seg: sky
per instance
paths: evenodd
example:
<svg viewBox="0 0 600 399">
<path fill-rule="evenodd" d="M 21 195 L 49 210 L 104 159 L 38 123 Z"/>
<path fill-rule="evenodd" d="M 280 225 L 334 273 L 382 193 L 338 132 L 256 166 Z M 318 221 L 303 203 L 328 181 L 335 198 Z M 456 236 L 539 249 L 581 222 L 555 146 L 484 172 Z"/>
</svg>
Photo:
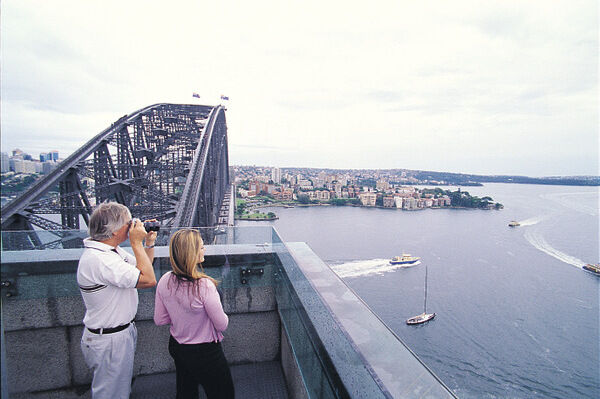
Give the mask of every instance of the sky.
<svg viewBox="0 0 600 399">
<path fill-rule="evenodd" d="M 374 1 L 142 1 L 50 1 L 2 0 L 0 22 L 1 46 L 1 151 L 8 152 L 17 147 L 33 155 L 56 149 L 65 157 L 122 116 L 151 104 L 163 102 L 217 105 L 221 94 L 228 96 L 227 115 L 230 164 L 290 167 L 389 169 L 398 168 L 468 173 L 543 176 L 599 175 L 599 100 L 598 85 L 599 13 L 597 1 Z"/>
</svg>

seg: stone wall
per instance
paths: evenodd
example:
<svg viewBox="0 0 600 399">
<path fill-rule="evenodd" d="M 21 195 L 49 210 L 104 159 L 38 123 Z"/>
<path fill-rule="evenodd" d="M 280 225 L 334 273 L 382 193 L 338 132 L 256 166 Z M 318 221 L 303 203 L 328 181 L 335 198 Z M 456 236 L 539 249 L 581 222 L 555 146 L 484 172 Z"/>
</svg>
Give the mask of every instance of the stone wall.
<svg viewBox="0 0 600 399">
<path fill-rule="evenodd" d="M 91 372 L 84 363 L 80 347 L 84 309 L 83 302 L 80 296 L 57 297 L 30 299 L 6 298 L 2 300 L 2 314 L 5 333 L 5 345 L 7 357 L 9 391 L 13 393 L 43 391 L 82 386 L 91 383 Z M 244 286 L 222 290 L 225 311 L 231 318 L 223 343 L 226 357 L 231 364 L 236 364 L 280 360 L 281 328 L 273 288 L 269 286 Z M 154 290 L 144 290 L 139 293 L 140 302 L 136 319 L 138 338 L 133 375 L 144 375 L 174 371 L 174 365 L 167 348 L 169 333 L 169 326 L 157 326 L 153 324 Z"/>
</svg>

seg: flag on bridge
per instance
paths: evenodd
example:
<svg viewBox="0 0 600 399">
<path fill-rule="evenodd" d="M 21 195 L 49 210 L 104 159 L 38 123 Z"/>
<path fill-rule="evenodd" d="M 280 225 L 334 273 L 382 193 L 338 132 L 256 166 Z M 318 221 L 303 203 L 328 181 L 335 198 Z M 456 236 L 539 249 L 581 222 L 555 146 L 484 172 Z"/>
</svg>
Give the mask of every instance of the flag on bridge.
<svg viewBox="0 0 600 399">
<path fill-rule="evenodd" d="M 200 98 L 200 95 L 197 93 L 193 93 L 193 97 L 196 98 Z"/>
<path fill-rule="evenodd" d="M 221 100 L 227 100 L 228 102 L 229 98 L 229 97 L 224 95 L 221 95 Z"/>
</svg>

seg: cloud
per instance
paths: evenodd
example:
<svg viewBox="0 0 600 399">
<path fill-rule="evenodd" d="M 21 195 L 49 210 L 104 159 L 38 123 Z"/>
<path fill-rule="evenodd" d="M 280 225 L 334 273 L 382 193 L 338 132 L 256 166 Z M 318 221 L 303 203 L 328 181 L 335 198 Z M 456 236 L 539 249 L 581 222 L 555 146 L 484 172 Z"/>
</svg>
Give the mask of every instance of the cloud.
<svg viewBox="0 0 600 399">
<path fill-rule="evenodd" d="M 48 146 L 61 142 L 61 148 L 76 148 L 120 116 L 150 104 L 161 102 L 192 102 L 191 92 L 200 92 L 202 104 L 217 104 L 221 93 L 230 96 L 227 115 L 231 163 L 328 165 L 338 167 L 405 167 L 475 172 L 542 174 L 597 174 L 598 144 L 598 5 L 592 1 L 521 2 L 517 3 L 463 1 L 435 4 L 389 1 L 366 4 L 308 1 L 296 5 L 262 0 L 240 4 L 175 1 L 167 5 L 149 2 L 44 2 L 3 0 L 0 25 L 2 45 L 2 147 Z M 494 158 L 499 151 L 506 156 Z"/>
<path fill-rule="evenodd" d="M 238 144 L 232 144 L 228 147 L 247 149 L 268 150 L 274 150 L 285 151 L 290 149 L 285 147 L 272 146 L 258 145 Z"/>
</svg>

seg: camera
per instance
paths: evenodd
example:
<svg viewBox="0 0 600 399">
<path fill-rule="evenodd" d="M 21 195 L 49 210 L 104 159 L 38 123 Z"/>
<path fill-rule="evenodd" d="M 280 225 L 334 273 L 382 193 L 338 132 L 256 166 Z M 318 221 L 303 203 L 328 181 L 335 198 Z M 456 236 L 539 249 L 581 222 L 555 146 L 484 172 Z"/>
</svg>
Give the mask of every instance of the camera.
<svg viewBox="0 0 600 399">
<path fill-rule="evenodd" d="M 160 223 L 157 221 L 148 221 L 144 222 L 144 227 L 147 232 L 149 232 L 153 231 L 158 232 L 160 229 Z"/>
</svg>

